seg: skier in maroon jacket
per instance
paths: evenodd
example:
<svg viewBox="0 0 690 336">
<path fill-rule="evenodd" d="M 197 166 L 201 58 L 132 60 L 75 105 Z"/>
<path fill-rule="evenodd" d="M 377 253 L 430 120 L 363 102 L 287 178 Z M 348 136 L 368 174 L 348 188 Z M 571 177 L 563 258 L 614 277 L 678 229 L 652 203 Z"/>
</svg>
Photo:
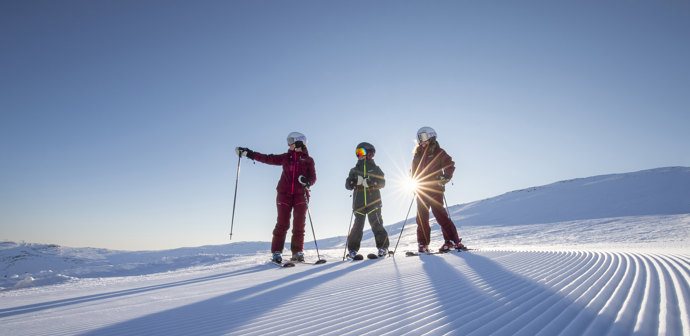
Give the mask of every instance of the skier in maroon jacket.
<svg viewBox="0 0 690 336">
<path fill-rule="evenodd" d="M 298 132 L 291 132 L 286 139 L 290 149 L 285 154 L 264 154 L 242 147 L 236 148 L 237 154 L 253 160 L 272 165 L 280 165 L 284 168 L 277 186 L 277 222 L 273 232 L 272 244 L 271 248 L 273 261 L 282 263 L 282 253 L 288 229 L 290 228 L 290 216 L 293 215 L 293 224 L 291 244 L 292 261 L 305 261 L 303 252 L 308 196 L 309 198 L 309 187 L 316 182 L 316 177 L 314 160 L 308 155 L 306 136 Z"/>
<path fill-rule="evenodd" d="M 431 127 L 421 127 L 417 134 L 418 142 L 412 163 L 411 174 L 417 183 L 417 236 L 419 252 L 427 252 L 430 241 L 429 208 L 430 208 L 442 230 L 445 242 L 438 251 L 447 252 L 453 249 L 462 250 L 465 246 L 460 243 L 461 239 L 458 235 L 457 229 L 444 208 L 444 197 L 445 185 L 453 176 L 455 165 L 452 159 L 440 146 L 436 140 L 437 134 Z"/>
</svg>

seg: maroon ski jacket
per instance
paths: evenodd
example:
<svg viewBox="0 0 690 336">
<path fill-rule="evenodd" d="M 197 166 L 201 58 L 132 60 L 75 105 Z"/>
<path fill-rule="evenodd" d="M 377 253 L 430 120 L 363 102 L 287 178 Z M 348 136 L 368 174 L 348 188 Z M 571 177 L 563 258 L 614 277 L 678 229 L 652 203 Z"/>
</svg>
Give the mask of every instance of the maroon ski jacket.
<svg viewBox="0 0 690 336">
<path fill-rule="evenodd" d="M 300 152 L 289 149 L 287 153 L 281 154 L 262 154 L 254 151 L 254 160 L 267 164 L 274 165 L 280 165 L 284 168 L 276 189 L 279 193 L 292 194 L 300 194 L 304 193 L 302 185 L 298 181 L 299 175 L 303 175 L 308 179 L 310 186 L 316 182 L 316 177 L 314 160 L 310 157 L 306 148 Z"/>
<path fill-rule="evenodd" d="M 425 148 L 419 146 L 415 149 L 415 153 L 412 164 L 411 170 L 411 174 L 417 181 L 421 185 L 427 188 L 439 190 L 444 190 L 446 189 L 438 184 L 439 177 L 444 174 L 447 179 L 452 179 L 455 168 L 455 164 L 451 157 L 440 146 L 437 141 L 433 141 Z"/>
</svg>

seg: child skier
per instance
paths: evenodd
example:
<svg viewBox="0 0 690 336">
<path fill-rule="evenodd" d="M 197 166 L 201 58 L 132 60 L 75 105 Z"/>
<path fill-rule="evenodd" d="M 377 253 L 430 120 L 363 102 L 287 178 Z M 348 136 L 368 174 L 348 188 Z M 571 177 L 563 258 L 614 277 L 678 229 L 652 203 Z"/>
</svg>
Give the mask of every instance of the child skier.
<svg viewBox="0 0 690 336">
<path fill-rule="evenodd" d="M 361 142 L 356 149 L 356 155 L 358 160 L 354 168 L 351 169 L 347 178 L 345 186 L 347 190 L 354 190 L 353 195 L 353 211 L 355 218 L 353 226 L 347 240 L 348 258 L 353 259 L 358 255 L 364 227 L 365 217 L 368 217 L 370 225 L 374 234 L 379 257 L 387 255 L 389 244 L 388 235 L 383 225 L 381 214 L 381 200 L 380 189 L 385 186 L 385 181 L 384 174 L 374 161 L 375 150 L 374 146 L 366 142 Z"/>
<path fill-rule="evenodd" d="M 458 235 L 457 229 L 444 208 L 444 198 L 445 184 L 449 182 L 453 175 L 455 168 L 453 160 L 440 146 L 436 139 L 438 134 L 430 127 L 421 127 L 417 133 L 418 145 L 415 149 L 411 172 L 412 177 L 417 181 L 418 188 L 417 193 L 417 214 L 416 221 L 418 226 L 417 230 L 418 252 L 428 252 L 428 246 L 430 242 L 429 209 L 430 208 L 442 230 L 445 243 L 440 247 L 439 252 L 447 252 L 453 249 L 460 250 L 464 249 L 464 245 L 460 243 L 461 239 Z"/>
<path fill-rule="evenodd" d="M 304 262 L 303 250 L 308 196 L 309 198 L 309 187 L 316 182 L 316 177 L 314 160 L 309 156 L 306 145 L 307 141 L 306 136 L 298 132 L 292 132 L 287 136 L 288 151 L 283 154 L 264 154 L 242 147 L 236 148 L 237 154 L 262 163 L 273 165 L 282 165 L 283 171 L 277 186 L 277 222 L 273 232 L 272 244 L 271 249 L 273 262 L 282 263 L 282 253 L 288 229 L 290 228 L 290 218 L 291 212 L 293 217 L 291 248 L 292 256 L 290 260 Z"/>
</svg>

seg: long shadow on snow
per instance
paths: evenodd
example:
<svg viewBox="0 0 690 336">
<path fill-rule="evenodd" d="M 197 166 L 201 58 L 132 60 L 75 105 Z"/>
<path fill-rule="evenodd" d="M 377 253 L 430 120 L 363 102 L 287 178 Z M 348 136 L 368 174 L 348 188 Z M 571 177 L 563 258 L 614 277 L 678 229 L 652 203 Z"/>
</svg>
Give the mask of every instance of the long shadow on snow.
<svg viewBox="0 0 690 336">
<path fill-rule="evenodd" d="M 482 288 L 480 293 L 477 289 L 467 297 L 465 302 L 456 300 L 450 301 L 439 295 L 439 300 L 446 309 L 454 309 L 454 313 L 448 316 L 456 330 L 462 330 L 463 334 L 474 332 L 481 334 L 501 334 L 512 335 L 516 334 L 533 335 L 539 332 L 555 333 L 562 332 L 577 334 L 584 331 L 585 325 L 580 329 L 563 330 L 568 324 L 549 325 L 555 318 L 563 312 L 562 307 L 567 306 L 573 307 L 573 301 L 553 289 L 511 271 L 489 258 L 478 254 L 470 253 L 452 254 L 452 256 L 463 259 L 467 264 L 481 279 L 482 286 L 474 280 L 473 288 Z M 590 321 L 597 315 L 580 307 L 579 314 L 587 314 Z M 467 281 L 465 276 L 448 263 L 448 268 L 453 269 L 458 277 Z M 465 305 L 469 302 L 469 307 L 460 310 L 456 309 Z M 436 285 L 437 281 L 432 278 L 432 282 Z"/>
<path fill-rule="evenodd" d="M 256 272 L 266 268 L 264 266 L 259 265 L 249 268 L 197 278 L 156 285 L 142 287 L 123 290 L 85 296 L 58 300 L 9 308 L 0 309 L 0 318 L 50 309 L 63 307 L 71 305 L 132 295 L 139 294 L 151 291 L 215 280 Z"/>
<path fill-rule="evenodd" d="M 464 322 L 453 317 L 453 313 L 468 306 L 466 299 L 468 295 L 477 296 L 479 291 L 474 287 L 466 276 L 456 271 L 451 264 L 444 260 L 444 256 L 429 256 L 423 255 L 419 257 L 423 263 L 422 268 L 427 274 L 433 287 L 437 305 L 445 312 L 441 315 L 444 321 L 429 323 L 431 326 L 435 323 L 441 325 L 448 323 L 445 328 L 454 331 L 453 334 L 466 334 L 472 330 L 467 329 Z M 433 333 L 442 334 L 450 330 L 441 331 L 435 329 Z M 423 330 L 427 332 L 430 330 Z"/>
<path fill-rule="evenodd" d="M 299 294 L 321 284 L 338 278 L 358 268 L 367 267 L 366 263 L 357 264 L 337 271 L 325 273 L 309 279 L 303 279 L 313 274 L 322 273 L 338 264 L 338 263 L 314 266 L 312 269 L 296 273 L 271 281 L 195 303 L 144 316 L 107 327 L 87 332 L 81 335 L 165 335 L 188 334 L 223 335 L 241 330 L 245 324 L 283 304 Z M 301 314 L 306 314 L 311 307 L 299 305 L 294 309 Z M 276 319 L 290 319 L 290 316 L 276 316 Z"/>
</svg>

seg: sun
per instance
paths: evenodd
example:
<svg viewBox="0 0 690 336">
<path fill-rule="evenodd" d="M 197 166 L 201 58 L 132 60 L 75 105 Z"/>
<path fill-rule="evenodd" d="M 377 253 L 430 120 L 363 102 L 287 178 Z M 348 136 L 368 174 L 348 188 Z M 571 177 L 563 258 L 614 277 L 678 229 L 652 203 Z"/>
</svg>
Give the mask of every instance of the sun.
<svg viewBox="0 0 690 336">
<path fill-rule="evenodd" d="M 410 176 L 410 175 L 403 172 L 396 172 L 391 179 L 391 184 L 394 188 L 396 190 L 396 194 L 401 195 L 410 195 L 418 193 L 420 187 L 417 181 Z"/>
<path fill-rule="evenodd" d="M 402 187 L 406 192 L 411 193 L 417 193 L 418 188 L 419 186 L 417 181 L 410 176 L 406 176 L 402 178 Z"/>
<path fill-rule="evenodd" d="M 416 195 L 419 191 L 419 186 L 417 181 L 410 176 L 410 171 L 407 163 L 401 161 L 401 157 L 392 155 L 388 153 L 390 162 L 392 160 L 394 169 L 390 177 L 390 185 L 395 190 L 394 194 L 407 199 L 406 195 Z"/>
</svg>

